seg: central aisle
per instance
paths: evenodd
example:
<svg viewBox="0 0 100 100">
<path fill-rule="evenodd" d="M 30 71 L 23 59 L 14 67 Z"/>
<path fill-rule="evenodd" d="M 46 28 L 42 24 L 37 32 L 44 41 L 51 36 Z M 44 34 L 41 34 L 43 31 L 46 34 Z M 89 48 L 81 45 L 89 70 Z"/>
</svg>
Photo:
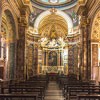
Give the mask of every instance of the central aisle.
<svg viewBox="0 0 100 100">
<path fill-rule="evenodd" d="M 62 90 L 60 90 L 58 84 L 54 81 L 50 81 L 48 85 L 48 87 L 46 91 L 45 100 L 64 100 L 63 93 L 62 95 Z"/>
</svg>

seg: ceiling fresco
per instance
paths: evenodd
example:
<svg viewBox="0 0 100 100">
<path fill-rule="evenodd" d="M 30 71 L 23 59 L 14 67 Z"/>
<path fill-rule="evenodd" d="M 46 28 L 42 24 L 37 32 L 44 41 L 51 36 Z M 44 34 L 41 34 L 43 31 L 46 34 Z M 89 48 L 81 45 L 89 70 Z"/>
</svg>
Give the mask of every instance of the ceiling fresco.
<svg viewBox="0 0 100 100">
<path fill-rule="evenodd" d="M 77 4 L 78 0 L 31 0 L 32 4 L 36 7 L 40 9 L 47 10 L 45 9 L 54 8 L 62 9 L 63 10 L 68 9 L 73 7 Z"/>
</svg>

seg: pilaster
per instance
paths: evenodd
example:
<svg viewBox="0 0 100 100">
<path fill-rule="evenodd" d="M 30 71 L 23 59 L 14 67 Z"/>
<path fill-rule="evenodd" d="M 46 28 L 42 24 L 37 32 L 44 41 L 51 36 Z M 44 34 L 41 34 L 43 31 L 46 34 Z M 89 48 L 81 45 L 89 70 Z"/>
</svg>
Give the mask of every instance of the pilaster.
<svg viewBox="0 0 100 100">
<path fill-rule="evenodd" d="M 26 44 L 25 46 L 26 40 L 26 32 L 28 24 L 28 20 L 29 12 L 26 10 L 29 8 L 23 5 L 22 9 L 20 11 L 21 15 L 19 19 L 17 20 L 19 21 L 18 26 L 18 33 L 17 48 L 17 56 L 16 63 L 17 61 L 16 74 L 16 79 L 20 80 L 24 79 L 22 80 L 26 79 L 26 73 L 25 75 L 26 71 L 26 66 L 27 68 L 26 61 L 26 50 L 25 52 Z"/>
<path fill-rule="evenodd" d="M 87 12 L 83 12 L 83 14 L 81 16 L 80 31 L 81 29 L 81 57 L 82 55 L 81 59 L 81 63 L 80 68 L 81 66 L 81 72 L 83 73 L 80 73 L 84 76 L 82 76 L 83 80 L 89 80 L 91 75 L 90 74 L 91 69 L 90 71 L 89 59 L 90 57 L 89 56 L 89 51 L 90 53 L 89 48 L 90 48 L 89 45 L 90 47 L 89 42 L 90 44 L 89 37 L 89 29 L 88 31 L 89 27 L 89 20 L 86 15 L 87 15 Z"/>
</svg>

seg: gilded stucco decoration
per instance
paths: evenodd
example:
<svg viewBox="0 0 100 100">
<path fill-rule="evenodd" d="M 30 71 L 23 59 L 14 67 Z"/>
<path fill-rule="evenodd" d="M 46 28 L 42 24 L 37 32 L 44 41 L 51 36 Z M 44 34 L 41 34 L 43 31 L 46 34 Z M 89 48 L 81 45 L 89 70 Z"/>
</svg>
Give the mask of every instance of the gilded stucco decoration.
<svg viewBox="0 0 100 100">
<path fill-rule="evenodd" d="M 42 37 L 53 38 L 57 38 L 61 37 L 64 38 L 68 33 L 68 26 L 65 20 L 60 16 L 55 14 L 50 14 L 52 15 L 49 15 L 43 18 L 44 19 L 40 22 L 39 27 L 39 33 L 41 36 Z"/>
<path fill-rule="evenodd" d="M 100 41 L 100 11 L 99 11 L 96 16 L 93 23 L 92 30 L 92 41 Z"/>
</svg>

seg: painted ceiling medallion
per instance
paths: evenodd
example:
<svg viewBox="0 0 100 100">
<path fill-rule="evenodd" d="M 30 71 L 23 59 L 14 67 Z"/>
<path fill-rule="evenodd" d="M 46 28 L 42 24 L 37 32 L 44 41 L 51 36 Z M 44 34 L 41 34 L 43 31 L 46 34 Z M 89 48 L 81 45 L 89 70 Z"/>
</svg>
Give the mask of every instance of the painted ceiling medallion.
<svg viewBox="0 0 100 100">
<path fill-rule="evenodd" d="M 61 10 L 63 10 L 68 9 L 73 7 L 77 4 L 78 0 L 31 0 L 33 5 L 34 6 L 40 9 L 45 10 L 49 9 L 50 8 L 57 8 Z"/>
</svg>

